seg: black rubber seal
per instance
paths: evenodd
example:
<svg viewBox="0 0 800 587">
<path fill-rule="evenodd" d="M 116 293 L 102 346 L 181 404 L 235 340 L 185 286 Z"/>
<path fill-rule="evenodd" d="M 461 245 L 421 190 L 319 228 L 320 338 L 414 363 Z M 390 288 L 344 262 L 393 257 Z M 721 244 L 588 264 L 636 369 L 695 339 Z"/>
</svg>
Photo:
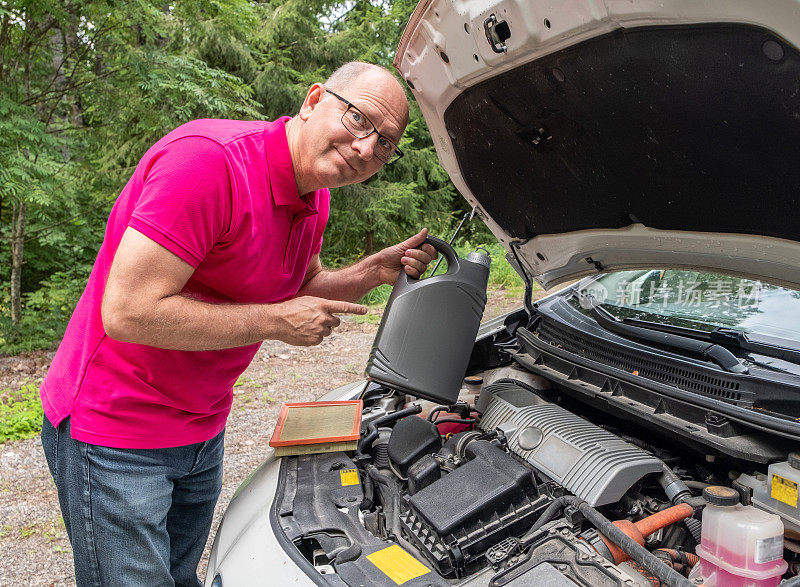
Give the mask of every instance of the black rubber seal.
<svg viewBox="0 0 800 587">
<path fill-rule="evenodd" d="M 286 472 L 288 460 L 284 458 L 281 461 L 278 483 L 276 488 L 275 497 L 269 512 L 269 521 L 277 541 L 292 561 L 317 585 L 324 587 L 330 587 L 341 586 L 341 579 L 336 576 L 327 577 L 320 574 L 312 564 L 306 559 L 302 555 L 293 543 L 285 534 L 280 524 L 277 513 L 279 505 L 283 498 L 283 493 L 285 489 Z M 337 581 L 335 582 L 330 579 L 336 577 Z"/>
</svg>

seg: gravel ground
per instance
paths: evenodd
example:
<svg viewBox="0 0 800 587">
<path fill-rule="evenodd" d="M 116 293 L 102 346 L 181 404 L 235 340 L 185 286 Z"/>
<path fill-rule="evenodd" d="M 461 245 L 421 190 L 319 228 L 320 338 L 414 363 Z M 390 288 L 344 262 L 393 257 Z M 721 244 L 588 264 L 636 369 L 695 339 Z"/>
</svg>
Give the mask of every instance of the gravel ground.
<svg viewBox="0 0 800 587">
<path fill-rule="evenodd" d="M 289 401 L 309 401 L 340 385 L 357 380 L 362 376 L 377 327 L 374 323 L 343 320 L 342 325 L 318 347 L 299 348 L 272 341 L 265 342 L 235 388 L 233 404 L 226 431 L 224 481 L 206 551 L 198 569 L 200 577 L 204 577 L 208 553 L 220 518 L 237 487 L 264 458 L 281 403 Z M 74 585 L 71 550 L 61 518 L 55 488 L 46 465 L 39 438 L 0 444 L 0 585 Z M 0 389 L 17 388 L 25 381 L 39 381 L 45 373 L 53 353 L 39 352 L 20 356 L 0 358 Z M 485 315 L 486 320 L 519 306 L 521 299 L 500 289 L 492 291 Z"/>
</svg>

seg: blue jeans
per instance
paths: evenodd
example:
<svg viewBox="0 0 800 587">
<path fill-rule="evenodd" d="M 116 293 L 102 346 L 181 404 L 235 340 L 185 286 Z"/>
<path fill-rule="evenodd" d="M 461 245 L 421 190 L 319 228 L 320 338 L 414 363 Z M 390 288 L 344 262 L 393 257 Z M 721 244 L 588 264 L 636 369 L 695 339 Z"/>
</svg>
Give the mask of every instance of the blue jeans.
<svg viewBox="0 0 800 587">
<path fill-rule="evenodd" d="M 50 471 L 56 483 L 62 514 L 72 546 L 77 586 L 129 585 L 134 586 L 201 586 L 196 571 L 210 530 L 215 505 L 221 488 L 224 431 L 209 441 L 180 447 L 160 449 L 117 449 L 88 444 L 72 439 L 70 433 L 70 419 L 66 418 L 56 430 L 45 416 L 42 431 L 42 443 Z"/>
</svg>

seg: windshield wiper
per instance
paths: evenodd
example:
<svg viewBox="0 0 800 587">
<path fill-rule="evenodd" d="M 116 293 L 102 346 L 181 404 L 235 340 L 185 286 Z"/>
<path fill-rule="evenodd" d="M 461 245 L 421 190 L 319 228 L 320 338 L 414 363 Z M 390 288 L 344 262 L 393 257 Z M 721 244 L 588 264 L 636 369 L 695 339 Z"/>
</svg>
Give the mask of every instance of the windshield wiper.
<svg viewBox="0 0 800 587">
<path fill-rule="evenodd" d="M 713 362 L 726 371 L 739 374 L 745 374 L 749 371 L 729 350 L 713 342 L 689 337 L 685 334 L 676 334 L 672 332 L 667 332 L 659 325 L 658 329 L 651 328 L 649 324 L 639 321 L 640 325 L 633 325 L 619 320 L 612 314 L 598 305 L 594 305 L 590 310 L 591 315 L 601 327 L 626 337 L 656 344 L 682 351 L 693 353 Z M 672 330 L 681 327 L 668 327 Z"/>
<path fill-rule="evenodd" d="M 793 341 L 776 337 L 754 333 L 747 333 L 737 330 L 723 327 L 719 327 L 709 333 L 711 341 L 721 344 L 729 345 L 739 349 L 752 352 L 795 363 L 800 363 L 800 345 Z"/>
<path fill-rule="evenodd" d="M 725 327 L 718 327 L 711 331 L 702 330 L 630 318 L 624 318 L 621 322 L 631 325 L 711 342 L 730 348 L 751 352 L 791 362 L 800 365 L 800 346 L 797 342 L 786 339 L 755 333 L 746 333 L 742 331 Z M 754 360 L 756 364 L 773 368 L 774 366 L 761 364 Z"/>
</svg>

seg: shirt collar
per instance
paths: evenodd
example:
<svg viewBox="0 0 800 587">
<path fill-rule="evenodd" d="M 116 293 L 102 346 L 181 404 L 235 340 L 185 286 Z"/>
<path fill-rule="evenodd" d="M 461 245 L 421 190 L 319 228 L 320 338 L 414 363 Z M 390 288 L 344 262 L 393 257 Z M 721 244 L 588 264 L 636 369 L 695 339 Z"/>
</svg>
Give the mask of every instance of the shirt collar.
<svg viewBox="0 0 800 587">
<path fill-rule="evenodd" d="M 291 117 L 286 116 L 266 124 L 264 135 L 268 179 L 273 200 L 278 206 L 289 206 L 294 214 L 304 210 L 314 211 L 315 207 L 315 200 L 314 193 L 308 194 L 301 198 L 297 186 L 286 133 L 285 125 Z"/>
</svg>

